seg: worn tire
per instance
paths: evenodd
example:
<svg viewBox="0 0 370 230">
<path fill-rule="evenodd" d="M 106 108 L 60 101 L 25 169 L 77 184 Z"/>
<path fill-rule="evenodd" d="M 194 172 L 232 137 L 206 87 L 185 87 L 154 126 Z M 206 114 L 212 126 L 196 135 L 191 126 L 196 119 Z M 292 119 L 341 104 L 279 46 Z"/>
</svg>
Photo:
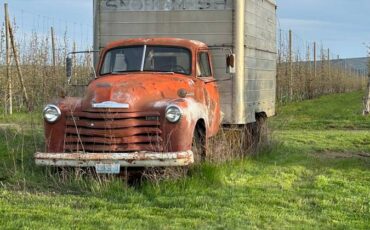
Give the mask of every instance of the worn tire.
<svg viewBox="0 0 370 230">
<path fill-rule="evenodd" d="M 260 148 L 264 146 L 265 146 L 268 141 L 268 136 L 267 117 L 264 115 L 260 115 L 256 117 L 256 121 L 254 124 L 252 132 L 253 138 L 252 136 L 253 144 L 253 150 L 252 148 L 253 153 L 257 153 Z"/>
<path fill-rule="evenodd" d="M 258 149 L 260 146 L 264 145 L 267 141 L 268 131 L 266 119 L 267 119 L 265 115 L 260 115 L 256 117 L 256 122 L 248 124 L 244 127 L 244 135 L 242 144 L 244 149 L 249 153 L 255 153 Z"/>
<path fill-rule="evenodd" d="M 192 150 L 194 157 L 194 164 L 200 164 L 206 161 L 206 140 L 205 135 L 201 130 L 197 129 L 194 130 L 194 131 L 192 143 Z"/>
<path fill-rule="evenodd" d="M 257 116 L 256 121 L 256 139 L 257 145 L 263 145 L 267 143 L 268 141 L 268 134 L 267 117 L 264 115 L 259 115 L 261 116 Z"/>
<path fill-rule="evenodd" d="M 255 138 L 257 128 L 256 127 L 256 122 L 255 122 L 253 123 L 252 123 L 245 125 L 242 131 L 242 138 L 243 138 L 241 142 L 242 148 L 244 151 L 243 150 L 243 155 L 246 154 L 253 152 L 256 148 L 256 136 Z"/>
</svg>

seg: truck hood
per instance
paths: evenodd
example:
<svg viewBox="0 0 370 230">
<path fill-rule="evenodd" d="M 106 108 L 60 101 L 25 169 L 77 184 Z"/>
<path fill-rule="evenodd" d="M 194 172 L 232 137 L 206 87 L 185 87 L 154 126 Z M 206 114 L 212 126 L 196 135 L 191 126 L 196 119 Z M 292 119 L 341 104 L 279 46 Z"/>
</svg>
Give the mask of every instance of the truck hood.
<svg viewBox="0 0 370 230">
<path fill-rule="evenodd" d="M 88 87 L 84 98 L 82 101 L 82 109 L 89 109 L 93 108 L 93 105 L 104 105 L 104 103 L 116 105 L 123 104 L 128 106 L 127 111 L 140 111 L 150 108 L 148 107 L 158 106 L 158 102 L 168 101 L 180 98 L 179 91 L 186 91 L 188 95 L 194 95 L 194 82 L 190 77 L 174 74 L 142 73 L 136 74 L 112 75 L 102 77 L 92 82 Z"/>
</svg>

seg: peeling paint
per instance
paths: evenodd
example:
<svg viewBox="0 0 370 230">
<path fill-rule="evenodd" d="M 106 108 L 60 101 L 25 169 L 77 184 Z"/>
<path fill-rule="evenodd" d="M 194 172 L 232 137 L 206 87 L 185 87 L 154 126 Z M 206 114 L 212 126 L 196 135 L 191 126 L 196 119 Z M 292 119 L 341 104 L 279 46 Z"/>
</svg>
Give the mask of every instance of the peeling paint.
<svg viewBox="0 0 370 230">
<path fill-rule="evenodd" d="M 42 165 L 77 166 L 89 166 L 101 162 L 117 161 L 123 166 L 131 167 L 142 166 L 174 166 L 187 165 L 193 163 L 193 156 L 190 150 L 195 126 L 199 120 L 204 120 L 206 125 L 206 136 L 210 137 L 217 133 L 221 120 L 219 97 L 215 81 L 206 80 L 197 78 L 195 69 L 198 49 L 207 50 L 206 44 L 182 39 L 158 38 L 156 39 L 135 39 L 125 40 L 109 44 L 103 52 L 103 56 L 110 49 L 121 46 L 130 45 L 174 45 L 187 48 L 192 51 L 192 76 L 172 73 L 172 75 L 152 72 L 138 72 L 100 76 L 88 86 L 86 95 L 82 98 L 66 98 L 58 103 L 62 112 L 60 120 L 53 124 L 45 123 L 46 153 L 35 153 L 36 163 Z M 184 114 L 178 123 L 169 123 L 165 117 L 165 108 L 171 104 L 175 104 L 182 108 Z M 98 105 L 111 104 L 103 108 L 93 108 L 93 104 Z M 187 92 L 179 95 L 179 90 Z"/>
</svg>

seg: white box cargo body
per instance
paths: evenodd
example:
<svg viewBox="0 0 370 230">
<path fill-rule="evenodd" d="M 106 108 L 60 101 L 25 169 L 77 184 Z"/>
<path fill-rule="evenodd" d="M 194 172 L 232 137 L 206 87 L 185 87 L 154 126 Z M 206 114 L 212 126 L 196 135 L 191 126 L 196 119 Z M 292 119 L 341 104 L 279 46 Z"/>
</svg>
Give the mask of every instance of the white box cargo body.
<svg viewBox="0 0 370 230">
<path fill-rule="evenodd" d="M 269 117 L 275 115 L 276 73 L 276 0 L 148 0 L 94 0 L 94 46 L 96 50 L 103 48 L 108 43 L 112 41 L 130 38 L 157 37 L 172 37 L 198 40 L 207 44 L 211 48 L 215 79 L 221 80 L 218 84 L 221 97 L 221 107 L 224 114 L 223 124 L 245 124 L 254 122 L 256 113 L 264 113 Z M 226 54 L 234 53 L 235 43 L 235 11 L 236 1 L 244 1 L 241 5 L 245 5 L 244 14 L 244 74 L 242 82 L 236 80 L 234 74 L 226 74 Z M 233 115 L 238 105 L 235 101 L 235 84 L 242 84 L 243 89 L 242 108 L 243 114 L 241 119 L 236 120 Z"/>
</svg>

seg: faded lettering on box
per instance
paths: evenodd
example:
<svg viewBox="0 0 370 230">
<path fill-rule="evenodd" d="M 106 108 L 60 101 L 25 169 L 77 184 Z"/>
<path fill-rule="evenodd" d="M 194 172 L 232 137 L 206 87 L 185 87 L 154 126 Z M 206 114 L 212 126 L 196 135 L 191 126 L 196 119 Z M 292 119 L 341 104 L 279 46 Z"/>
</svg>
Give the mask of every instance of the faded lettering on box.
<svg viewBox="0 0 370 230">
<path fill-rule="evenodd" d="M 232 9 L 232 0 L 101 0 L 101 9 L 105 11 L 169 11 L 192 10 L 223 10 Z"/>
</svg>

